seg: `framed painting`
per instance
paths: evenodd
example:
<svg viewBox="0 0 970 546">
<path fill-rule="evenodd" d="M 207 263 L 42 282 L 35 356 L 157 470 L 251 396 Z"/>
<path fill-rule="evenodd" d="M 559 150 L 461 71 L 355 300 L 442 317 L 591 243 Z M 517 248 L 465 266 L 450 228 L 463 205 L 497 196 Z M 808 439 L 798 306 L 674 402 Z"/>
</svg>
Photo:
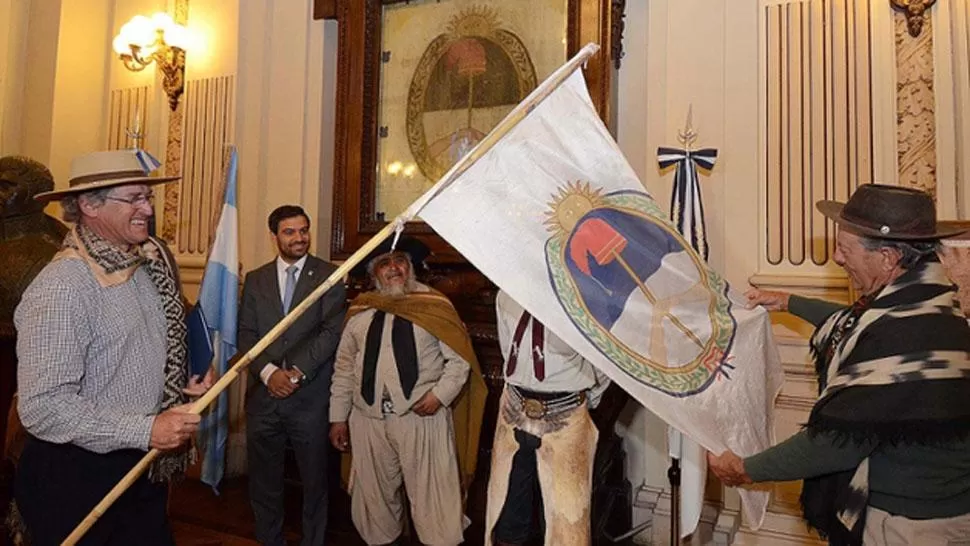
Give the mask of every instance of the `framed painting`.
<svg viewBox="0 0 970 546">
<path fill-rule="evenodd" d="M 338 46 L 332 259 L 345 259 L 436 182 L 440 176 L 490 131 L 508 112 L 583 45 L 591 41 L 600 44 L 602 52 L 588 62 L 584 72 L 594 102 L 602 118 L 610 123 L 611 81 L 619 62 L 624 0 L 316 0 L 314 16 L 318 18 L 335 18 L 338 22 Z M 419 220 L 408 229 L 431 246 L 437 263 L 462 262 L 461 257 Z"/>
</svg>

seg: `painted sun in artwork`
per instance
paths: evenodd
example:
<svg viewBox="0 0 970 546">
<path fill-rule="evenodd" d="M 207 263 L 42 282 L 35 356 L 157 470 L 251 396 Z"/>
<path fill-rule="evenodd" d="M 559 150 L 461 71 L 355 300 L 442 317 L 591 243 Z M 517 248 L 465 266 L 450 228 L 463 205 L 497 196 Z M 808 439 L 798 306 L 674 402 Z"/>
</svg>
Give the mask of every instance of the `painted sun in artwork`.
<svg viewBox="0 0 970 546">
<path fill-rule="evenodd" d="M 552 201 L 548 203 L 550 210 L 546 212 L 546 219 L 544 223 L 548 231 L 561 240 L 567 238 L 582 218 L 590 211 L 605 205 L 601 189 L 594 189 L 587 181 L 568 182 L 565 187 L 560 187 L 558 195 L 552 195 Z"/>
</svg>

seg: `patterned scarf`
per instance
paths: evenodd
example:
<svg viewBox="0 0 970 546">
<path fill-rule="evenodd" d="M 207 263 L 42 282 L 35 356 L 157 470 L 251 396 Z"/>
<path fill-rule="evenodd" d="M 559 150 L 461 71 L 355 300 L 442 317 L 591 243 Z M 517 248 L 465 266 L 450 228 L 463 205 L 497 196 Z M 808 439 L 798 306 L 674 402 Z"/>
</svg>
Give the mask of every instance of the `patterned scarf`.
<svg viewBox="0 0 970 546">
<path fill-rule="evenodd" d="M 953 297 L 956 289 L 947 279 L 941 263 L 930 257 L 879 291 L 875 297 L 865 297 L 848 308 L 833 314 L 812 334 L 811 349 L 819 376 L 820 394 L 805 428 L 809 434 L 834 434 L 838 442 L 869 442 L 879 450 L 879 445 L 947 443 L 970 435 L 970 346 L 970 328 Z M 834 545 L 861 545 L 869 494 L 868 479 L 868 458 L 854 470 L 805 480 L 801 498 L 805 519 Z"/>
<path fill-rule="evenodd" d="M 163 241 L 152 237 L 140 245 L 129 250 L 122 249 L 112 244 L 79 223 L 64 239 L 63 248 L 75 250 L 79 257 L 87 262 L 99 283 L 104 287 L 128 281 L 140 266 L 145 267 L 161 299 L 166 325 L 166 346 L 165 381 L 163 390 L 162 411 L 187 402 L 187 397 L 181 389 L 187 385 L 187 334 L 184 305 L 182 300 L 177 268 L 174 258 Z M 194 454 L 189 448 L 161 454 L 153 461 L 148 477 L 153 481 L 160 482 L 181 477 Z"/>
</svg>

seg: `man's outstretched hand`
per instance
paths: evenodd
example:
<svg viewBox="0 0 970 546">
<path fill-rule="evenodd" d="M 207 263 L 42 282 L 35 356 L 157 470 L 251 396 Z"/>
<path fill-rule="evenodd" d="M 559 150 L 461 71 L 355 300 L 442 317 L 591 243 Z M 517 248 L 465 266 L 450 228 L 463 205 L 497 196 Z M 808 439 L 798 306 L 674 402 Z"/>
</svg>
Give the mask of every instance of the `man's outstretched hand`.
<svg viewBox="0 0 970 546">
<path fill-rule="evenodd" d="M 754 483 L 745 470 L 743 460 L 732 451 L 728 450 L 717 456 L 708 451 L 707 457 L 708 465 L 712 472 L 727 486 L 736 486 Z"/>
<path fill-rule="evenodd" d="M 743 293 L 747 300 L 746 309 L 752 309 L 756 306 L 760 305 L 769 311 L 787 311 L 791 294 L 786 292 L 765 290 L 757 288 L 752 288 Z"/>
</svg>

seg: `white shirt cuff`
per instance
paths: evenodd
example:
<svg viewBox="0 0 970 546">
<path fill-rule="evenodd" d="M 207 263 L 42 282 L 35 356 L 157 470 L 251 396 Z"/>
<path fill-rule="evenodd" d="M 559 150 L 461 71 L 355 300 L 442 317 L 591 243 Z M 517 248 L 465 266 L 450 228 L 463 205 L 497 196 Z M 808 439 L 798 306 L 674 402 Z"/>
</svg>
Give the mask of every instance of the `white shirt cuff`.
<svg viewBox="0 0 970 546">
<path fill-rule="evenodd" d="M 276 365 L 272 363 L 267 363 L 261 371 L 259 375 L 261 382 L 266 386 L 271 375 L 279 369 Z"/>
</svg>

